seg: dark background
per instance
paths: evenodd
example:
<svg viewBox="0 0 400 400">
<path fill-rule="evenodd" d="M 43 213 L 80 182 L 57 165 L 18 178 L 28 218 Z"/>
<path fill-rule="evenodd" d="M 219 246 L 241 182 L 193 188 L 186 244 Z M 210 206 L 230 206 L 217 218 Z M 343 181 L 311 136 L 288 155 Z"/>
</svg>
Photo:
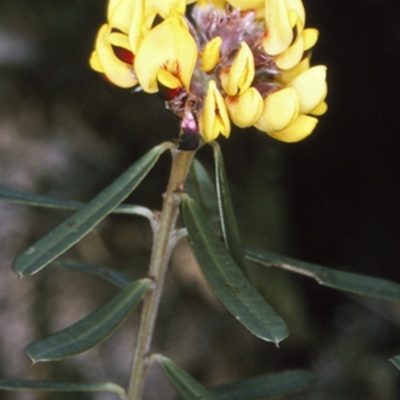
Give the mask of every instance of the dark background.
<svg viewBox="0 0 400 400">
<path fill-rule="evenodd" d="M 246 243 L 339 269 L 400 281 L 399 211 L 400 193 L 398 156 L 400 149 L 399 115 L 400 29 L 400 2 L 387 0 L 362 0 L 326 2 L 306 0 L 307 26 L 320 29 L 320 38 L 313 55 L 313 64 L 328 65 L 328 111 L 310 137 L 296 145 L 279 143 L 255 130 L 234 130 L 230 139 L 220 141 L 225 158 L 242 235 Z M 137 94 L 104 84 L 87 65 L 97 30 L 104 20 L 106 2 L 94 0 L 60 2 L 16 0 L 0 2 L 0 176 L 2 185 L 49 195 L 87 201 L 152 146 L 176 136 L 179 121 L 165 109 L 157 96 Z M 272 293 L 271 301 L 291 322 L 292 337 L 283 343 L 279 351 L 254 342 L 230 320 L 197 282 L 200 278 L 178 270 L 171 278 L 172 289 L 167 290 L 160 326 L 165 335 L 155 341 L 207 384 L 218 383 L 260 373 L 298 367 L 314 369 L 319 379 L 318 387 L 306 396 L 310 399 L 395 399 L 399 396 L 397 371 L 385 360 L 400 352 L 398 307 L 388 303 L 347 296 L 319 286 L 307 279 L 276 272 L 267 272 L 269 279 L 263 286 Z M 3 254 L 0 273 L 4 276 L 0 292 L 2 338 L 0 342 L 1 374 L 6 377 L 60 378 L 57 374 L 69 374 L 71 380 L 96 380 L 100 372 L 84 373 L 79 366 L 100 356 L 34 372 L 28 372 L 26 360 L 15 357 L 27 343 L 59 328 L 79 314 L 79 301 L 88 302 L 88 309 L 115 293 L 84 278 L 71 278 L 65 272 L 43 273 L 43 277 L 20 283 L 10 271 L 11 261 L 18 253 L 61 221 L 67 214 L 3 205 L 0 211 Z M 132 257 L 146 265 L 151 238 L 142 221 L 134 219 L 135 226 L 118 217 L 114 217 L 72 254 L 75 258 L 129 271 Z M 167 177 L 168 158 L 164 158 L 130 201 L 158 208 Z M 121 367 L 115 378 L 125 385 L 124 367 L 129 366 L 129 360 L 122 362 L 115 343 L 99 351 Z M 211 168 L 211 152 L 204 149 L 199 156 Z M 105 380 L 114 377 L 107 361 L 103 361 Z M 197 318 L 182 305 L 182 299 L 197 310 Z M 253 267 L 255 276 L 265 278 L 265 272 Z M 176 258 L 185 260 L 187 249 L 182 249 Z M 78 305 L 72 304 L 71 316 L 64 310 L 71 309 L 71 293 Z M 213 319 L 209 315 L 214 312 L 225 317 Z M 202 356 L 205 351 L 213 352 L 214 358 Z M 221 355 L 215 355 L 215 345 L 221 348 Z M 149 389 L 149 398 L 159 398 Z M 162 379 L 156 371 L 154 383 Z M 52 317 L 61 310 L 64 317 Z M 143 272 L 139 267 L 132 275 Z"/>
</svg>

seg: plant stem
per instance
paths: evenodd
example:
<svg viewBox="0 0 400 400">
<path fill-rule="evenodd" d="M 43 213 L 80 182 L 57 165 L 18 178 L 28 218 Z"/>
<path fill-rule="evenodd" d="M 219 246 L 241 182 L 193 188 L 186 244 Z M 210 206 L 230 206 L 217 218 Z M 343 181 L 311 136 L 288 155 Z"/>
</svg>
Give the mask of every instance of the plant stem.
<svg viewBox="0 0 400 400">
<path fill-rule="evenodd" d="M 154 282 L 145 295 L 131 374 L 128 395 L 128 400 L 141 400 L 147 372 L 149 365 L 148 359 L 153 332 L 166 272 L 172 250 L 176 242 L 175 235 L 175 228 L 176 222 L 179 212 L 180 201 L 179 194 L 183 189 L 185 180 L 195 152 L 189 152 L 176 150 L 172 150 L 173 160 L 168 185 L 165 194 L 158 227 L 155 231 L 149 270 L 149 276 Z"/>
</svg>

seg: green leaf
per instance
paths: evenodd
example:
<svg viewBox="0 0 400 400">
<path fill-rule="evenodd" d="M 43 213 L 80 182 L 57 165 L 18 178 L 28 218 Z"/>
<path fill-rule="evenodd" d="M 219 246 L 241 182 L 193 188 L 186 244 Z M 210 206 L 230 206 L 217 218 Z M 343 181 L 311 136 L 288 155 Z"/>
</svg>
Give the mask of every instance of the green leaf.
<svg viewBox="0 0 400 400">
<path fill-rule="evenodd" d="M 315 380 L 314 376 L 311 372 L 298 370 L 286 372 L 274 373 L 247 379 L 237 382 L 216 387 L 209 389 L 211 393 L 215 395 L 218 400 L 252 400 L 277 396 L 288 395 L 301 391 L 311 386 Z"/>
<path fill-rule="evenodd" d="M 249 278 L 248 272 L 244 261 L 244 257 L 242 252 L 240 236 L 230 194 L 223 158 L 220 148 L 217 142 L 212 142 L 212 146 L 214 151 L 214 155 L 216 174 L 216 183 L 218 200 L 218 204 L 221 224 L 221 228 L 225 244 L 226 247 L 233 258 L 247 278 Z"/>
<path fill-rule="evenodd" d="M 183 196 L 183 215 L 190 242 L 200 266 L 212 290 L 223 304 L 233 315 L 239 321 L 254 335 L 261 339 L 278 343 L 288 336 L 288 329 L 285 323 L 265 301 L 242 272 L 215 233 L 197 203 L 187 196 Z"/>
<path fill-rule="evenodd" d="M 0 379 L 0 390 L 14 391 L 18 390 L 22 390 L 26 391 L 29 390 L 51 392 L 112 392 L 118 395 L 121 400 L 126 399 L 126 392 L 122 387 L 116 384 L 108 382 L 91 384 L 87 383 L 50 382 L 27 380 L 22 380 Z"/>
<path fill-rule="evenodd" d="M 388 360 L 399 370 L 400 370 L 400 355 L 396 355 L 398 356 L 395 356 Z"/>
<path fill-rule="evenodd" d="M 269 267 L 276 267 L 313 278 L 321 285 L 351 293 L 392 301 L 400 302 L 400 285 L 396 283 L 382 279 L 363 275 L 345 272 L 301 261 L 288 257 L 269 252 L 242 247 L 246 258 L 262 265 Z"/>
<path fill-rule="evenodd" d="M 44 207 L 51 208 L 56 208 L 70 210 L 77 210 L 84 206 L 85 204 L 81 202 L 61 199 L 20 191 L 4 187 L 0 187 L 0 200 L 24 205 Z"/>
<path fill-rule="evenodd" d="M 189 194 L 201 207 L 203 211 L 211 221 L 219 221 L 217 197 L 214 184 L 204 166 L 196 159 L 194 159 L 191 166 L 187 179 L 185 183 L 186 189 Z"/>
<path fill-rule="evenodd" d="M 0 186 L 0 201 L 5 201 L 13 203 L 31 206 L 69 210 L 78 210 L 88 205 L 87 203 L 71 200 L 61 199 L 49 196 L 40 195 L 32 193 L 25 192 L 3 187 Z M 140 215 L 149 219 L 151 218 L 152 214 L 151 210 L 141 206 L 129 204 L 121 204 L 112 211 L 113 214 L 117 214 Z"/>
<path fill-rule="evenodd" d="M 192 377 L 185 371 L 168 358 L 158 354 L 152 356 L 152 359 L 158 362 L 162 367 L 164 372 L 168 378 L 180 393 L 186 400 L 215 400 L 215 397 L 202 385 Z"/>
<path fill-rule="evenodd" d="M 33 245 L 20 254 L 13 265 L 13 269 L 20 275 L 35 274 L 46 266 L 57 257 L 66 251 L 81 239 L 121 203 L 135 189 L 148 173 L 154 165 L 163 151 L 165 151 L 171 145 L 167 143 L 154 148 L 147 153 L 103 191 L 99 194 L 87 205 L 70 217 Z"/>
<path fill-rule="evenodd" d="M 130 285 L 132 281 L 127 275 L 119 271 L 110 269 L 97 267 L 85 264 L 81 264 L 75 261 L 71 260 L 56 260 L 56 266 L 72 271 L 87 273 L 95 275 L 102 279 L 107 281 L 123 289 Z"/>
<path fill-rule="evenodd" d="M 31 344 L 24 350 L 33 363 L 44 361 L 54 361 L 70 357 L 89 350 L 103 341 L 113 333 L 127 318 L 142 298 L 151 282 L 152 281 L 146 278 L 135 282 L 125 289 L 110 301 L 86 317 L 74 324 L 46 338 Z"/>
</svg>

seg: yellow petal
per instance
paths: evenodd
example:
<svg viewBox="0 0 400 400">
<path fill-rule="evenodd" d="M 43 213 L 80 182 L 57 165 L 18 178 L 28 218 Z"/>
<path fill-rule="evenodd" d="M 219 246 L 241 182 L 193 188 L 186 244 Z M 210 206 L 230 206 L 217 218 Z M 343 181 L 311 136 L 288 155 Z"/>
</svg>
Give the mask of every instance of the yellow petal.
<svg viewBox="0 0 400 400">
<path fill-rule="evenodd" d="M 299 21 L 301 21 L 301 28 L 304 26 L 305 22 L 305 18 L 306 18 L 304 6 L 301 0 L 284 0 L 286 7 L 287 10 L 290 10 L 295 12 L 298 17 Z"/>
<path fill-rule="evenodd" d="M 130 51 L 130 45 L 129 38 L 125 33 L 115 32 L 110 32 L 108 36 L 108 39 L 111 45 L 119 47 L 124 48 Z"/>
<path fill-rule="evenodd" d="M 295 91 L 299 99 L 300 111 L 301 114 L 307 114 L 312 110 L 317 107 L 320 102 L 325 98 L 327 93 L 326 74 L 326 67 L 321 65 L 319 66 L 315 66 L 305 71 L 298 76 L 289 84 Z"/>
<path fill-rule="evenodd" d="M 302 73 L 310 68 L 310 58 L 306 57 L 298 64 L 294 67 L 288 70 L 283 71 L 279 78 L 279 81 L 283 83 L 285 86 L 291 82 L 298 76 Z"/>
<path fill-rule="evenodd" d="M 249 127 L 253 125 L 259 118 L 263 109 L 263 100 L 260 94 L 256 89 L 251 87 L 239 96 L 231 97 L 226 97 L 225 101 L 230 118 L 235 125 L 241 128 Z"/>
<path fill-rule="evenodd" d="M 264 9 L 265 0 L 228 0 L 228 4 L 229 2 L 233 7 L 238 8 L 242 10 L 259 10 Z"/>
<path fill-rule="evenodd" d="M 138 48 L 139 44 L 145 32 L 144 23 L 144 0 L 130 0 L 133 5 L 132 17 L 129 29 L 129 38 L 131 50 L 136 55 Z"/>
<path fill-rule="evenodd" d="M 301 35 L 297 41 L 282 53 L 275 57 L 276 63 L 279 69 L 283 70 L 287 70 L 292 68 L 298 64 L 301 60 L 304 52 L 304 41 Z"/>
<path fill-rule="evenodd" d="M 137 1 L 127 0 L 110 0 L 108 7 L 108 22 L 112 27 L 120 30 L 125 33 L 128 33 L 130 28 L 134 13 L 135 6 Z"/>
<path fill-rule="evenodd" d="M 105 23 L 100 29 L 96 39 L 95 49 L 97 57 L 93 59 L 93 63 L 96 67 L 101 66 L 101 70 L 112 83 L 118 86 L 125 88 L 133 87 L 138 83 L 132 72 L 132 67 L 128 64 L 118 59 L 115 55 L 110 42 L 109 43 L 108 37 L 111 31 L 111 27 Z"/>
<path fill-rule="evenodd" d="M 316 116 L 320 116 L 326 113 L 328 109 L 328 105 L 327 104 L 325 101 L 322 101 L 318 106 L 308 113 Z"/>
<path fill-rule="evenodd" d="M 293 38 L 293 31 L 287 8 L 283 0 L 265 0 L 265 19 L 267 34 L 262 44 L 266 52 L 271 55 L 276 55 L 281 53 L 289 47 Z"/>
<path fill-rule="evenodd" d="M 304 51 L 306 51 L 310 49 L 315 45 L 318 40 L 319 32 L 317 29 L 313 28 L 307 28 L 302 33 L 304 41 Z"/>
<path fill-rule="evenodd" d="M 184 15 L 186 8 L 186 0 L 145 0 L 145 4 L 143 24 L 145 30 L 150 31 L 153 25 L 155 18 L 159 16 L 164 19 L 171 17 L 173 15 Z"/>
<path fill-rule="evenodd" d="M 249 88 L 253 81 L 255 73 L 254 60 L 252 52 L 246 42 L 241 42 L 241 47 L 232 65 L 227 73 L 222 73 L 220 77 L 222 87 L 229 96 L 235 96 L 243 92 Z"/>
<path fill-rule="evenodd" d="M 225 0 L 197 0 L 196 2 L 196 6 L 199 7 L 204 8 L 209 6 L 209 4 L 212 4 L 214 8 L 223 9 L 226 7 L 226 3 Z"/>
<path fill-rule="evenodd" d="M 299 112 L 299 105 L 297 96 L 295 92 L 292 88 L 285 88 L 269 95 L 264 101 L 264 106 L 260 117 L 254 125 L 257 128 L 270 134 L 276 131 L 281 131 L 294 122 L 298 116 Z"/>
<path fill-rule="evenodd" d="M 170 17 L 150 31 L 148 35 L 143 38 L 139 46 L 135 59 L 135 70 L 140 84 L 145 92 L 153 93 L 158 91 L 157 82 L 157 76 L 160 70 L 163 69 L 168 71 L 181 81 L 182 85 L 188 90 L 197 59 L 197 46 L 193 38 L 186 28 L 182 24 L 182 20 L 174 17 Z"/>
<path fill-rule="evenodd" d="M 95 71 L 99 73 L 104 73 L 104 71 L 101 65 L 96 51 L 91 52 L 91 56 L 89 62 L 91 68 Z"/>
<path fill-rule="evenodd" d="M 160 70 L 157 76 L 157 81 L 163 85 L 165 87 L 171 89 L 175 89 L 183 86 L 179 79 L 174 76 L 171 72 L 164 70 Z"/>
<path fill-rule="evenodd" d="M 221 134 L 226 137 L 229 137 L 230 133 L 230 122 L 226 107 L 222 96 L 218 89 L 217 89 L 215 81 L 211 80 L 208 85 L 208 89 L 204 103 L 204 107 L 199 119 L 199 129 L 201 135 L 206 142 L 209 142 L 215 139 Z"/>
<path fill-rule="evenodd" d="M 181 15 L 185 14 L 186 6 L 186 0 L 145 0 L 145 15 L 152 14 L 159 14 L 163 19 L 167 18 L 171 15 L 172 10 L 173 11 Z"/>
<path fill-rule="evenodd" d="M 220 47 L 222 43 L 222 39 L 218 36 L 209 41 L 201 54 L 201 69 L 206 72 L 212 71 L 219 62 L 221 57 L 220 54 Z"/>
<path fill-rule="evenodd" d="M 123 0 L 110 0 L 108 1 L 107 12 L 107 21 L 110 21 L 110 19 L 115 10 Z M 127 0 L 124 1 L 127 2 Z"/>
<path fill-rule="evenodd" d="M 281 131 L 271 133 L 267 132 L 267 134 L 276 139 L 281 141 L 290 143 L 297 142 L 305 138 L 311 134 L 315 128 L 318 122 L 318 119 L 310 116 L 303 115 L 299 115 L 299 117 L 289 126 L 285 129 Z"/>
</svg>

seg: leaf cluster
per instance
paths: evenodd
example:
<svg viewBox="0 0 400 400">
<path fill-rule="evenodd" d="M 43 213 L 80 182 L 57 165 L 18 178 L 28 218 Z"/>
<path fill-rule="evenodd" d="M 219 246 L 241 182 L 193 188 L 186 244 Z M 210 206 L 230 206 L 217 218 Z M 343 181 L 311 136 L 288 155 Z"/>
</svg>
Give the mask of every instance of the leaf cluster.
<svg viewBox="0 0 400 400">
<path fill-rule="evenodd" d="M 262 266 L 279 268 L 315 279 L 319 284 L 350 293 L 398 302 L 400 298 L 400 285 L 383 279 L 348 273 L 304 262 L 262 250 L 252 249 L 242 246 L 230 195 L 222 154 L 217 144 L 212 143 L 215 165 L 215 180 L 211 179 L 205 168 L 195 158 L 187 184 L 187 192 L 181 194 L 183 220 L 188 238 L 199 265 L 212 291 L 234 318 L 256 337 L 277 345 L 289 335 L 287 324 L 257 290 L 247 270 L 245 258 Z M 137 214 L 147 218 L 152 226 L 157 225 L 154 213 L 145 207 L 121 204 L 146 176 L 163 152 L 172 148 L 172 143 L 166 143 L 152 149 L 91 201 L 87 204 L 20 192 L 0 187 L 0 200 L 35 206 L 78 210 L 44 237 L 20 254 L 12 268 L 20 275 L 32 275 L 42 270 L 85 236 L 99 223 L 111 213 Z M 25 351 L 33 363 L 55 361 L 73 356 L 91 349 L 112 335 L 124 322 L 152 287 L 152 280 L 148 278 L 133 281 L 120 271 L 103 269 L 66 260 L 57 260 L 56 264 L 71 271 L 93 274 L 120 288 L 120 292 L 107 303 L 81 320 L 63 330 L 29 345 Z M 150 361 L 160 364 L 168 378 L 185 399 L 226 399 L 249 400 L 293 393 L 306 388 L 312 384 L 314 379 L 311 373 L 303 370 L 270 374 L 215 388 L 207 389 L 167 357 L 154 353 Z M 90 391 L 112 391 L 121 399 L 127 399 L 125 389 L 113 383 L 80 384 L 65 382 L 46 382 L 15 380 L 0 380 L 0 390 Z M 399 355 L 389 360 L 400 370 Z M 215 222 L 219 223 L 219 232 L 215 227 Z"/>
</svg>

